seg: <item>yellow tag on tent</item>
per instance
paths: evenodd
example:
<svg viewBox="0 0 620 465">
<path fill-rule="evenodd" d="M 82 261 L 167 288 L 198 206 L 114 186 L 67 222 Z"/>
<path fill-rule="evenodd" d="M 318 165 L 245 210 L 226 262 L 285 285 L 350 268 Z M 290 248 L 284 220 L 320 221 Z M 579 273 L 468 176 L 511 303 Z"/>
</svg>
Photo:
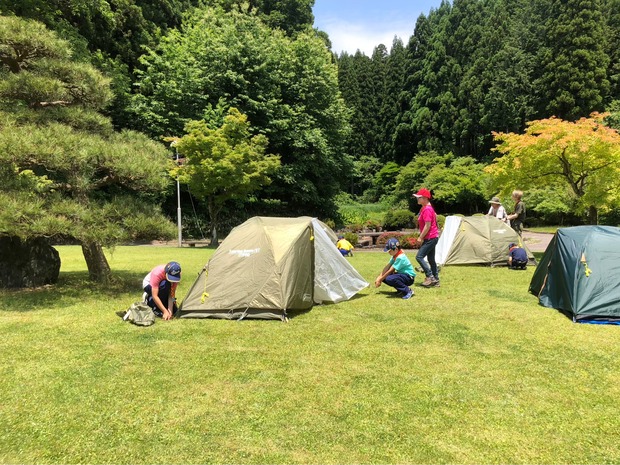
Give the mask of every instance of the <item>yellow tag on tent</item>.
<svg viewBox="0 0 620 465">
<path fill-rule="evenodd" d="M 584 272 L 587 278 L 588 277 L 589 277 L 592 272 L 592 271 L 588 266 L 586 260 L 585 254 L 582 254 L 580 262 L 584 265 Z"/>
<path fill-rule="evenodd" d="M 205 274 L 204 283 L 204 289 L 201 298 L 201 303 L 205 303 L 204 302 L 209 296 L 209 295 L 206 291 L 207 286 L 208 270 L 206 266 L 205 266 L 204 270 Z"/>
</svg>

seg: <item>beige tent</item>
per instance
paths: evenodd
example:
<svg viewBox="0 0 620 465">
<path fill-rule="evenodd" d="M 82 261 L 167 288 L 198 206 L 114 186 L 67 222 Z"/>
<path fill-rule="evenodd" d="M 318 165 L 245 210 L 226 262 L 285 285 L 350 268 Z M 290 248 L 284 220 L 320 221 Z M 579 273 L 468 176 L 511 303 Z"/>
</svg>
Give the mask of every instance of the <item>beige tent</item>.
<svg viewBox="0 0 620 465">
<path fill-rule="evenodd" d="M 340 253 L 335 246 L 336 237 L 332 230 L 317 219 L 308 217 L 290 218 L 254 217 L 234 229 L 221 244 L 195 281 L 181 305 L 178 314 L 181 318 L 220 318 L 231 319 L 258 318 L 285 319 L 289 310 L 308 310 L 316 303 L 347 300 L 369 285 Z"/>
<path fill-rule="evenodd" d="M 523 242 L 521 237 L 508 225 L 495 217 L 481 216 L 462 217 L 458 216 L 448 216 L 436 248 L 436 261 L 438 265 L 506 265 L 509 254 L 509 243 L 516 243 L 525 249 L 531 264 L 535 264 L 535 258 Z"/>
</svg>

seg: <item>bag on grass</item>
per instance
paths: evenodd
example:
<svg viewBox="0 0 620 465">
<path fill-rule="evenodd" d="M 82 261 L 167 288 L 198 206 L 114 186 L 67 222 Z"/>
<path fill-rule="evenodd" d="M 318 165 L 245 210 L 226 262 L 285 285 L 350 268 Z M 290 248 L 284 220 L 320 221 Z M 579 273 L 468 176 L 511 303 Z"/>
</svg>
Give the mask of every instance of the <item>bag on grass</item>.
<svg viewBox="0 0 620 465">
<path fill-rule="evenodd" d="M 143 301 L 133 303 L 127 311 L 123 319 L 124 320 L 140 326 L 149 326 L 155 323 L 155 315 L 150 307 Z"/>
</svg>

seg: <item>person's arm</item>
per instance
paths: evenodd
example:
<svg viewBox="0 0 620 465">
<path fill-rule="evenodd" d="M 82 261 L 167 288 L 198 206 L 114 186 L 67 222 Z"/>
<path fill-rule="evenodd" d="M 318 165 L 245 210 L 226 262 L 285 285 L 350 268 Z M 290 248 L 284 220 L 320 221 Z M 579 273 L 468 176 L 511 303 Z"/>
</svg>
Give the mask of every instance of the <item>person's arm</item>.
<svg viewBox="0 0 620 465">
<path fill-rule="evenodd" d="M 169 320 L 172 316 L 172 312 L 168 310 L 168 309 L 163 303 L 158 294 L 159 288 L 158 286 L 152 288 L 152 298 L 156 305 L 162 312 L 163 316 L 161 317 L 165 320 Z"/>
<path fill-rule="evenodd" d="M 513 214 L 507 216 L 507 219 L 510 220 L 516 219 L 521 213 L 523 208 L 521 202 L 520 202 L 515 205 L 515 210 Z"/>
<path fill-rule="evenodd" d="M 379 287 L 386 277 L 394 273 L 395 270 L 392 264 L 388 263 L 384 268 L 375 281 L 375 287 Z"/>
<path fill-rule="evenodd" d="M 165 319 L 172 319 L 173 315 L 173 308 L 175 300 L 175 298 L 171 295 L 170 294 L 168 301 L 168 318 Z"/>
<path fill-rule="evenodd" d="M 422 243 L 424 239 L 430 230 L 431 224 L 430 222 L 426 222 L 424 227 L 419 236 L 416 241 Z"/>
</svg>

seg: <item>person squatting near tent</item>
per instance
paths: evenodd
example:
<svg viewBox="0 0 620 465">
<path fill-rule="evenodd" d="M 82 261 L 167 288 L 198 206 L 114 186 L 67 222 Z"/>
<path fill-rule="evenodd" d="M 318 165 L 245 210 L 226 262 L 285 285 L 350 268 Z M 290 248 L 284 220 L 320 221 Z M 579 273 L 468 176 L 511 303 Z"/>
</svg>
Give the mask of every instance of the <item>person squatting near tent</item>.
<svg viewBox="0 0 620 465">
<path fill-rule="evenodd" d="M 525 270 L 527 266 L 528 262 L 528 258 L 527 253 L 524 248 L 520 247 L 515 243 L 510 243 L 509 248 L 508 266 L 512 269 L 518 269 Z"/>
<path fill-rule="evenodd" d="M 435 258 L 435 251 L 439 238 L 439 229 L 437 223 L 437 216 L 430 202 L 431 198 L 431 194 L 429 190 L 422 188 L 416 193 L 412 195 L 417 198 L 417 202 L 421 207 L 418 217 L 418 225 L 420 232 L 417 242 L 421 245 L 417 254 L 416 259 L 424 271 L 426 278 L 420 286 L 427 287 L 439 287 L 440 283 L 437 264 Z"/>
<path fill-rule="evenodd" d="M 400 242 L 395 238 L 389 238 L 384 248 L 384 252 L 388 251 L 391 257 L 388 263 L 377 277 L 375 281 L 375 287 L 379 288 L 383 281 L 388 285 L 395 288 L 397 292 L 405 300 L 409 299 L 414 295 L 414 291 L 409 286 L 413 285 L 416 274 L 409 259 L 402 250 L 400 246 Z"/>
<path fill-rule="evenodd" d="M 145 277 L 143 281 L 144 300 L 148 306 L 152 309 L 154 314 L 166 320 L 170 320 L 177 312 L 176 298 L 175 296 L 178 283 L 181 279 L 181 267 L 178 262 L 172 261 L 164 265 L 159 265 L 152 269 Z"/>
<path fill-rule="evenodd" d="M 507 222 L 507 214 L 505 208 L 501 204 L 499 197 L 494 197 L 489 201 L 490 207 L 487 216 L 494 217 L 504 222 Z"/>
<path fill-rule="evenodd" d="M 354 247 L 348 240 L 344 238 L 344 235 L 338 235 L 338 241 L 336 245 L 341 254 L 345 257 L 348 256 L 353 256 L 353 251 Z"/>
<path fill-rule="evenodd" d="M 515 203 L 514 209 L 513 213 L 507 216 L 507 218 L 510 222 L 510 226 L 521 236 L 522 234 L 523 226 L 526 216 L 526 209 L 525 204 L 522 199 L 523 195 L 523 192 L 519 190 L 514 190 L 512 194 L 512 198 Z"/>
</svg>

